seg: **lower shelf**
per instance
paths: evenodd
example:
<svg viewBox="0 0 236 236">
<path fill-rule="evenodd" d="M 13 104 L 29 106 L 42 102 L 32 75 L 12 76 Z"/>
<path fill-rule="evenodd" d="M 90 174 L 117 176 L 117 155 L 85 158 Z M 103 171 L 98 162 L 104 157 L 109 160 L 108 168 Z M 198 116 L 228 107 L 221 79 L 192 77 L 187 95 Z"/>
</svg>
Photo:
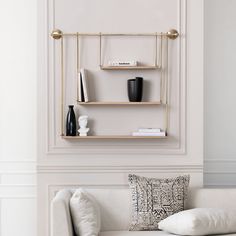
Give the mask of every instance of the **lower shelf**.
<svg viewBox="0 0 236 236">
<path fill-rule="evenodd" d="M 168 137 L 166 136 L 139 136 L 123 135 L 100 135 L 96 136 L 60 136 L 64 139 L 72 140 L 83 139 L 164 139 Z"/>
<path fill-rule="evenodd" d="M 98 102 L 78 102 L 79 105 L 86 105 L 84 106 L 91 105 L 160 105 L 163 104 L 159 101 L 147 102 L 116 102 L 106 101 L 100 102 L 96 101 Z"/>
</svg>

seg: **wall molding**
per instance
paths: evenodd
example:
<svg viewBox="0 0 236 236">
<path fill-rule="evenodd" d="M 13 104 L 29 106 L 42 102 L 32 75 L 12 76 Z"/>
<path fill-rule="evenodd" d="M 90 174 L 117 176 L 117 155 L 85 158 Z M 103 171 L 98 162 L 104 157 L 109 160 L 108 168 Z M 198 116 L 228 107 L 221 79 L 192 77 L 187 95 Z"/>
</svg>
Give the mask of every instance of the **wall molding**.
<svg viewBox="0 0 236 236">
<path fill-rule="evenodd" d="M 36 189 L 37 185 L 35 184 L 0 184 L 0 199 L 26 199 L 31 198 L 29 199 L 36 198 Z"/>
<path fill-rule="evenodd" d="M 5 176 L 36 176 L 36 160 L 32 160 L 23 158 L 21 159 L 0 159 L 1 166 L 0 170 L 0 200 L 7 200 L 28 199 L 36 199 L 36 193 L 35 195 L 37 185 L 35 184 L 17 183 L 11 183 L 9 184 L 5 183 L 1 183 L 3 181 L 3 177 L 8 178 Z M 16 180 L 14 180 L 14 182 L 19 182 Z"/>
<path fill-rule="evenodd" d="M 17 174 L 22 175 L 26 174 L 27 175 L 31 175 L 36 174 L 36 162 L 0 162 L 0 174 L 12 175 Z"/>
<path fill-rule="evenodd" d="M 17 160 L 11 159 L 12 160 L 6 159 L 0 159 L 0 163 L 35 163 L 36 165 L 37 161 L 36 160 L 32 160 L 24 159 Z"/>
<path fill-rule="evenodd" d="M 236 159 L 206 159 L 205 158 L 204 163 L 213 163 L 211 162 L 218 163 L 236 163 Z"/>
<path fill-rule="evenodd" d="M 11 195 L 0 195 L 0 199 L 3 200 L 10 200 L 14 199 L 12 200 L 18 199 L 16 200 L 21 199 L 37 199 L 37 196 L 35 195 L 23 195 L 19 196 Z"/>
<path fill-rule="evenodd" d="M 37 174 L 37 171 L 1 171 L 0 169 L 0 175 L 33 175 Z"/>
<path fill-rule="evenodd" d="M 9 188 L 16 187 L 35 187 L 38 185 L 34 184 L 0 184 L 0 190 L 2 186 L 3 187 L 11 187 Z"/>
<path fill-rule="evenodd" d="M 149 146 L 142 146 L 142 149 L 138 149 L 140 146 L 129 148 L 126 149 L 127 145 L 123 145 L 109 146 L 109 149 L 101 145 L 100 146 L 96 144 L 97 145 L 91 145 L 87 146 L 87 148 L 80 149 L 75 147 L 65 147 L 61 148 L 57 147 L 57 148 L 54 147 L 49 150 L 48 149 L 46 153 L 48 156 L 52 155 L 56 155 L 61 156 L 66 154 L 67 155 L 74 155 L 80 153 L 78 154 L 85 155 L 95 155 L 93 154 L 100 155 L 110 155 L 125 154 L 144 155 L 142 154 L 149 155 L 164 155 L 162 156 L 171 155 L 182 155 L 186 154 L 186 149 L 184 148 L 179 148 L 179 146 L 175 148 L 167 147 L 169 148 L 163 149 L 158 149 L 158 153 L 157 154 L 157 149 L 150 148 Z M 97 149 L 93 148 L 94 149 L 86 149 L 89 147 L 96 147 L 94 146 L 98 146 L 101 148 Z"/>
<path fill-rule="evenodd" d="M 215 174 L 213 175 L 217 174 L 218 175 L 219 174 L 223 175 L 221 174 L 225 175 L 229 175 L 236 174 L 236 171 L 204 171 L 204 174 L 210 175 L 213 174 L 211 175 Z"/>
<path fill-rule="evenodd" d="M 112 173 L 117 172 L 115 173 L 134 172 L 157 172 L 155 171 L 164 172 L 178 172 L 182 173 L 189 172 L 202 173 L 203 171 L 203 166 L 201 165 L 171 165 L 153 166 L 149 165 L 143 166 L 80 166 L 76 165 L 72 166 L 58 166 L 52 165 L 54 166 L 38 166 L 37 168 L 37 172 L 40 173 Z"/>
<path fill-rule="evenodd" d="M 172 75 L 176 76 L 172 84 L 176 90 L 172 119 L 177 118 L 169 123 L 174 127 L 176 140 L 173 136 L 166 140 L 152 141 L 92 141 L 70 142 L 60 139 L 58 131 L 58 106 L 53 105 L 58 102 L 58 92 L 60 88 L 58 83 L 57 72 L 53 71 L 58 58 L 55 49 L 58 43 L 49 37 L 50 31 L 55 27 L 60 27 L 58 22 L 55 26 L 55 16 L 61 23 L 63 19 L 57 16 L 58 12 L 64 9 L 61 4 L 59 9 L 56 0 L 45 0 L 38 2 L 38 13 L 40 21 L 39 28 L 40 41 L 39 46 L 38 90 L 40 97 L 38 108 L 39 113 L 38 132 L 38 161 L 36 169 L 38 181 L 38 234 L 43 235 L 50 235 L 50 201 L 57 190 L 63 188 L 69 188 L 74 186 L 93 187 L 101 188 L 105 186 L 109 188 L 114 186 L 118 188 L 127 187 L 127 177 L 129 173 L 134 173 L 159 178 L 181 174 L 191 173 L 191 186 L 202 186 L 203 167 L 202 162 L 202 107 L 201 98 L 197 97 L 202 91 L 202 46 L 201 42 L 202 32 L 201 26 L 203 7 L 201 1 L 192 1 L 187 5 L 188 0 L 177 0 L 174 6 L 172 18 L 176 27 L 182 34 L 181 38 L 177 39 L 172 59 L 176 63 Z M 198 42 L 200 47 L 194 47 Z M 164 0 L 162 4 L 168 4 Z M 180 53 L 176 58 L 176 52 Z M 167 24 L 169 22 L 166 15 Z"/>
<path fill-rule="evenodd" d="M 206 188 L 236 188 L 236 185 L 232 184 L 234 185 L 227 184 L 221 185 L 223 184 L 210 183 L 212 184 L 207 184 L 203 186 Z"/>
<path fill-rule="evenodd" d="M 182 56 L 179 56 L 178 77 L 179 85 L 178 104 L 179 109 L 178 118 L 178 141 L 174 140 L 169 141 L 169 140 L 154 142 L 128 142 L 117 141 L 115 142 L 107 148 L 107 144 L 111 141 L 103 142 L 95 141 L 88 144 L 85 142 L 80 142 L 79 145 L 74 146 L 66 145 L 69 143 L 65 141 L 58 142 L 58 131 L 55 126 L 57 118 L 55 107 L 56 102 L 55 89 L 56 82 L 55 73 L 55 41 L 52 41 L 50 37 L 48 37 L 50 30 L 59 26 L 55 26 L 55 20 L 56 8 L 54 0 L 47 0 L 47 18 L 46 22 L 47 26 L 45 32 L 47 35 L 45 43 L 46 49 L 50 53 L 47 53 L 46 66 L 44 69 L 47 77 L 47 82 L 44 86 L 47 92 L 46 99 L 46 122 L 45 126 L 46 128 L 46 134 L 45 136 L 47 144 L 47 149 L 46 153 L 48 156 L 57 154 L 77 154 L 79 153 L 84 155 L 95 154 L 146 154 L 175 155 L 182 155 L 186 153 L 186 117 L 187 111 L 186 95 L 187 97 L 186 88 L 186 37 L 183 37 L 179 41 L 179 46 L 177 50 Z M 183 36 L 186 34 L 187 23 L 186 11 L 187 13 L 187 0 L 178 0 L 178 5 L 177 9 L 178 13 L 177 21 L 178 25 L 178 30 L 181 32 Z M 141 145 L 142 149 L 137 151 L 137 148 Z M 49 111 L 53 111 L 51 116 Z M 48 68 L 54 68 L 50 71 Z"/>
</svg>

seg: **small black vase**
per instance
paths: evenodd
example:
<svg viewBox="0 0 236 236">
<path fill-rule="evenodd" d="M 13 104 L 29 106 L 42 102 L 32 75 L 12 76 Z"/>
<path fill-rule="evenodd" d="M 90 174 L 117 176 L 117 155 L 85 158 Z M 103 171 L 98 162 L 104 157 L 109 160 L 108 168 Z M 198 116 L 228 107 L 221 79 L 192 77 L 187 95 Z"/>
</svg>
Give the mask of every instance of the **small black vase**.
<svg viewBox="0 0 236 236">
<path fill-rule="evenodd" d="M 69 105 L 69 109 L 67 114 L 66 127 L 66 136 L 76 136 L 76 120 L 74 111 L 73 107 L 74 107 L 73 105 Z"/>
<path fill-rule="evenodd" d="M 142 98 L 143 82 L 143 78 L 141 77 L 137 77 L 134 79 L 129 79 L 127 82 L 128 93 L 128 97 L 130 102 L 141 102 Z"/>
</svg>

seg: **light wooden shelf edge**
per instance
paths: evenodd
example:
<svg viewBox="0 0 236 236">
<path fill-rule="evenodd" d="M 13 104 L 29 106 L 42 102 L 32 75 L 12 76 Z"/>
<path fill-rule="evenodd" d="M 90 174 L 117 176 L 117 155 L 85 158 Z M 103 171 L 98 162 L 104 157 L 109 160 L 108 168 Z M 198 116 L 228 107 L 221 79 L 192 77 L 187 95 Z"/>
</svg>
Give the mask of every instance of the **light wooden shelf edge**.
<svg viewBox="0 0 236 236">
<path fill-rule="evenodd" d="M 60 136 L 64 139 L 73 140 L 82 139 L 86 140 L 87 139 L 164 139 L 168 137 L 166 136 L 140 136 L 118 135 L 100 135 L 96 136 Z"/>
<path fill-rule="evenodd" d="M 99 67 L 103 70 L 151 70 L 160 69 L 160 66 L 121 66 L 123 67 L 119 66 L 101 66 Z"/>
<path fill-rule="evenodd" d="M 103 102 L 77 102 L 79 106 L 80 105 L 160 105 L 163 104 L 159 101 L 153 102 L 117 102 L 105 101 Z"/>
</svg>

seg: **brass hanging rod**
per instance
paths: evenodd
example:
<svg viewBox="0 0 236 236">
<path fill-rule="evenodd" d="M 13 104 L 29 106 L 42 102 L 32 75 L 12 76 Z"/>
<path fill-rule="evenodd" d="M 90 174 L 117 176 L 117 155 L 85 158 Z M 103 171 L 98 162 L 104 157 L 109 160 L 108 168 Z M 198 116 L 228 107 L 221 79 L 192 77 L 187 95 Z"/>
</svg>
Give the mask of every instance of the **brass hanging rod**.
<svg viewBox="0 0 236 236">
<path fill-rule="evenodd" d="M 165 36 L 169 38 L 170 39 L 176 39 L 179 35 L 178 31 L 174 29 L 172 29 L 165 33 L 79 33 L 81 32 L 73 33 L 64 33 L 60 30 L 58 29 L 54 29 L 51 34 L 51 36 L 55 39 L 60 39 L 65 36 L 102 36 Z"/>
</svg>

